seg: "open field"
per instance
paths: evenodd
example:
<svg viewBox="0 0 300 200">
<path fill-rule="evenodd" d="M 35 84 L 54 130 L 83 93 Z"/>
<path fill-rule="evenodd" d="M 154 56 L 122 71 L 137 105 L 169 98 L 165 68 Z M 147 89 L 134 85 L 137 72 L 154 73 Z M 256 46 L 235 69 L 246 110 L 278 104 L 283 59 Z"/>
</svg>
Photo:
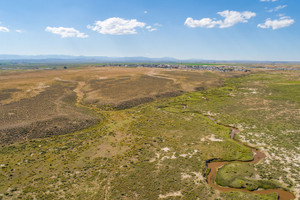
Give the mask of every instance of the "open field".
<svg viewBox="0 0 300 200">
<path fill-rule="evenodd" d="M 98 67 L 90 67 L 86 68 L 75 68 L 67 70 L 46 70 L 11 72 L 0 75 L 0 133 L 1 135 L 0 144 L 4 144 L 36 138 L 47 137 L 53 135 L 62 134 L 85 128 L 99 121 L 99 117 L 95 117 L 87 107 L 96 107 L 104 109 L 127 108 L 143 103 L 152 101 L 158 98 L 177 96 L 185 91 L 192 91 L 201 88 L 217 87 L 223 85 L 221 74 L 217 75 L 209 72 L 198 72 L 193 73 L 184 72 L 184 77 L 167 70 L 142 68 L 120 68 Z"/>
<path fill-rule="evenodd" d="M 42 85 L 44 90 L 39 92 L 34 96 L 30 98 L 26 98 L 6 104 L 0 106 L 1 107 L 0 114 L 0 144 L 4 144 L 37 138 L 47 137 L 54 135 L 67 133 L 88 127 L 94 124 L 98 121 L 96 117 L 88 113 L 88 110 L 80 109 L 75 107 L 76 97 L 76 93 L 72 91 L 75 87 L 75 85 L 71 83 L 61 82 L 57 82 L 47 86 Z M 20 90 L 13 90 L 13 92 L 20 92 Z M 4 99 L 9 101 L 11 97 Z"/>
<path fill-rule="evenodd" d="M 1 94 L 0 99 L 0 103 L 5 104 L 25 98 L 32 97 L 42 91 L 50 84 L 56 81 L 64 81 L 72 82 L 80 86 L 79 90 L 83 93 L 84 98 L 87 102 L 96 101 L 99 105 L 108 103 L 118 105 L 123 102 L 136 98 L 155 98 L 156 95 L 162 95 L 166 93 L 176 93 L 183 91 L 192 91 L 198 87 L 222 86 L 222 77 L 227 75 L 220 73 L 219 74 L 208 72 L 184 72 L 185 76 L 179 75 L 178 77 L 179 72 L 173 73 L 166 69 L 137 68 L 103 67 L 86 67 L 84 68 L 76 68 L 65 70 L 36 70 L 8 72 L 0 75 L 1 86 L 0 87 Z M 235 76 L 245 75 L 245 73 L 234 72 L 230 75 Z M 216 83 L 216 77 L 218 80 Z M 119 89 L 118 87 L 124 87 Z"/>
<path fill-rule="evenodd" d="M 253 189 L 262 188 L 281 188 L 293 192 L 296 198 L 300 197 L 298 175 L 300 171 L 299 150 L 300 92 L 300 73 L 287 71 L 256 70 L 251 73 L 232 72 L 228 73 L 188 71 L 145 68 L 102 68 L 89 67 L 64 70 L 14 72 L 0 75 L 0 113 L 1 141 L 3 145 L 0 149 L 0 198 L 5 199 L 217 199 L 259 199 L 279 199 L 276 193 L 263 195 L 241 192 L 219 192 L 206 183 L 209 170 L 206 161 L 233 161 L 221 168 L 217 175 L 217 182 L 224 186 Z M 231 129 L 225 126 L 237 127 L 241 132 L 235 135 L 236 139 L 258 148 L 268 156 L 257 164 L 242 163 L 242 161 L 252 161 L 254 154 L 249 148 L 229 138 Z M 217 124 L 208 117 L 212 116 L 216 120 Z"/>
</svg>

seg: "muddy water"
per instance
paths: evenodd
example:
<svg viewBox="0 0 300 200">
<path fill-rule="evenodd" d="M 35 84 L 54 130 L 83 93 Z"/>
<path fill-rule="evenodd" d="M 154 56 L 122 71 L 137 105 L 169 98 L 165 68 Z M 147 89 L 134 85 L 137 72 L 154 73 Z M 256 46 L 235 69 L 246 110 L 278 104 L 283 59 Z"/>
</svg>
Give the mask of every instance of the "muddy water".
<svg viewBox="0 0 300 200">
<path fill-rule="evenodd" d="M 208 164 L 208 168 L 212 169 L 211 170 L 208 176 L 207 180 L 209 185 L 215 189 L 224 192 L 238 191 L 251 193 L 260 194 L 264 194 L 277 193 L 279 197 L 280 200 L 290 200 L 295 199 L 295 196 L 290 192 L 286 191 L 282 189 L 274 189 L 260 190 L 250 191 L 246 189 L 242 189 L 226 187 L 222 187 L 216 184 L 215 179 L 217 174 L 218 168 L 220 168 L 229 162 L 211 162 L 209 163 Z M 252 150 L 254 154 L 254 158 L 253 160 L 248 162 L 253 164 L 257 163 L 261 160 L 267 156 L 264 153 L 257 150 L 251 147 L 247 146 L 248 147 Z M 239 132 L 239 130 L 235 128 L 231 127 L 230 126 L 231 129 L 230 138 L 233 139 L 235 134 Z M 209 117 L 216 125 L 217 123 L 210 115 Z M 244 145 L 244 144 L 238 141 L 239 143 Z M 237 161 L 232 161 L 235 162 Z"/>
</svg>

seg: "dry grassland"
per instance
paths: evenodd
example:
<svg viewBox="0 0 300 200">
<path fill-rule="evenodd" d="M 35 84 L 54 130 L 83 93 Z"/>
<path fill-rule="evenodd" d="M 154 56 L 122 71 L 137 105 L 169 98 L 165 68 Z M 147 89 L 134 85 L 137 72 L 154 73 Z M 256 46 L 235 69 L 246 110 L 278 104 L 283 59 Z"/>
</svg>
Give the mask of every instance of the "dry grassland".
<svg viewBox="0 0 300 200">
<path fill-rule="evenodd" d="M 0 74 L 0 133 L 1 135 L 0 144 L 4 144 L 36 138 L 47 137 L 53 135 L 63 134 L 84 128 L 93 124 L 98 121 L 86 107 L 97 107 L 103 109 L 122 109 L 138 105 L 158 98 L 176 96 L 185 91 L 201 90 L 213 87 L 221 86 L 223 83 L 222 78 L 229 75 L 206 72 L 192 72 L 176 70 L 145 68 L 96 67 L 86 67 L 84 68 L 76 68 L 64 70 L 45 70 L 14 72 Z M 231 77 L 240 74 L 230 74 Z"/>
<path fill-rule="evenodd" d="M 299 96 L 300 74 L 295 72 L 271 71 L 263 72 L 259 69 L 254 73 L 223 73 L 203 71 L 190 71 L 144 68 L 87 67 L 62 70 L 27 71 L 20 73 L 10 72 L 0 76 L 0 127 L 7 129 L 2 132 L 1 138 L 7 138 L 0 143 L 5 144 L 17 141 L 30 140 L 10 145 L 3 145 L 0 149 L 0 199 L 162 199 L 189 199 L 228 200 L 243 199 L 274 200 L 279 198 L 276 193 L 265 195 L 240 192 L 221 192 L 207 185 L 209 170 L 207 162 L 212 160 L 229 161 L 249 161 L 253 159 L 253 152 L 247 147 L 231 139 L 229 126 L 238 128 L 241 132 L 235 135 L 235 139 L 257 147 L 268 156 L 259 163 L 255 164 L 236 165 L 236 170 L 244 169 L 246 173 L 233 175 L 240 180 L 249 180 L 248 173 L 254 173 L 251 177 L 267 183 L 272 180 L 275 184 L 272 188 L 279 187 L 290 191 L 299 199 L 299 186 L 298 182 L 299 162 L 296 157 L 299 153 Z M 167 96 L 176 95 L 182 92 L 186 93 L 170 98 L 160 98 Z M 37 137 L 47 137 L 42 139 L 30 139 Z M 128 109 L 120 108 L 133 107 Z"/>
</svg>

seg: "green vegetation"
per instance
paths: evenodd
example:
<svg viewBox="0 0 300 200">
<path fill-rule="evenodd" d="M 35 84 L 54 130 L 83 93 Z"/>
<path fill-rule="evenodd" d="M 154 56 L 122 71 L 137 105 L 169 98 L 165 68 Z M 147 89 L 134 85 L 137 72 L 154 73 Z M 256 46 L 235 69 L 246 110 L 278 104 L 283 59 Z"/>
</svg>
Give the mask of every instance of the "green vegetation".
<svg viewBox="0 0 300 200">
<path fill-rule="evenodd" d="M 229 192 L 227 193 L 223 193 L 222 195 L 222 199 L 229 200 L 235 199 L 248 200 L 278 200 L 278 195 L 276 193 L 272 193 L 267 195 L 255 195 L 251 194 L 251 195 L 247 193 L 235 192 Z"/>
<path fill-rule="evenodd" d="M 275 181 L 263 180 L 256 180 L 257 174 L 252 164 L 246 163 L 240 163 L 234 162 L 225 165 L 221 168 L 219 169 L 217 174 L 216 181 L 219 185 L 223 186 L 227 186 L 235 188 L 245 188 L 249 190 L 257 190 L 258 188 L 267 189 L 280 188 L 280 184 L 273 182 Z"/>
<path fill-rule="evenodd" d="M 95 125 L 86 129 L 63 135 L 57 135 L 40 139 L 31 139 L 10 145 L 3 145 L 0 149 L 0 196 L 4 199 L 154 199 L 162 198 L 171 199 L 249 199 L 274 200 L 279 198 L 277 194 L 260 195 L 251 193 L 235 192 L 222 193 L 215 190 L 206 183 L 207 170 L 206 161 L 213 159 L 224 161 L 251 161 L 254 155 L 250 149 L 229 138 L 230 128 L 215 123 L 207 116 L 213 116 L 219 124 L 230 125 L 242 130 L 235 138 L 256 146 L 268 153 L 266 158 L 256 165 L 246 163 L 232 162 L 220 169 L 217 175 L 217 182 L 222 185 L 253 190 L 259 188 L 286 188 L 296 191 L 299 166 L 296 159 L 300 139 L 298 134 L 300 117 L 299 112 L 299 74 L 257 73 L 242 77 L 221 76 L 213 73 L 200 74 L 171 72 L 160 73 L 160 77 L 166 76 L 174 78 L 180 83 L 184 82 L 189 76 L 194 87 L 203 87 L 203 91 L 189 92 L 176 97 L 163 98 L 126 109 L 116 110 L 103 109 L 92 104 L 84 104 L 83 100 L 76 103 L 87 113 L 87 109 L 102 120 Z M 139 79 L 130 79 L 123 77 L 95 81 L 94 76 L 88 84 L 96 90 L 104 84 L 115 89 L 118 83 L 126 83 L 120 87 L 128 88 L 126 84 L 140 85 Z M 160 78 L 137 76 L 146 81 L 160 80 Z M 74 98 L 63 99 L 70 104 L 76 104 Z M 97 91 L 107 98 L 106 91 Z M 83 74 L 81 79 L 76 75 L 77 80 L 85 80 Z M 286 90 L 283 84 L 290 85 Z M 163 80 L 163 85 L 170 82 Z M 135 94 L 128 92 L 128 97 Z"/>
</svg>

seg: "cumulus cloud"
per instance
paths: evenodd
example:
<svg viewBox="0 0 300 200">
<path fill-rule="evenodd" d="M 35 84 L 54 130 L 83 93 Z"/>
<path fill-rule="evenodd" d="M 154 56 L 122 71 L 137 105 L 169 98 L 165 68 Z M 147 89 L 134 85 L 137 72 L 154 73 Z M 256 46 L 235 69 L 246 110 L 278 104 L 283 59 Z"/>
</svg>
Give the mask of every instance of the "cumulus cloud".
<svg viewBox="0 0 300 200">
<path fill-rule="evenodd" d="M 225 10 L 225 11 L 220 12 L 216 13 L 218 14 L 225 19 L 223 20 L 218 20 L 209 18 L 205 18 L 198 20 L 194 20 L 193 18 L 189 17 L 186 19 L 185 24 L 187 26 L 193 28 L 199 27 L 206 28 L 213 28 L 217 26 L 220 28 L 226 28 L 231 27 L 238 23 L 244 23 L 248 22 L 249 19 L 256 16 L 256 13 L 248 11 L 241 12 Z"/>
<path fill-rule="evenodd" d="M 24 31 L 19 29 L 15 31 L 18 33 L 23 33 Z"/>
<path fill-rule="evenodd" d="M 280 19 L 272 20 L 270 18 L 266 19 L 265 23 L 261 24 L 258 24 L 259 29 L 260 28 L 264 28 L 264 29 L 268 28 L 272 28 L 274 30 L 282 28 L 287 27 L 293 24 L 295 21 L 294 19 L 290 19 L 292 18 L 285 16 L 287 17 L 280 17 Z"/>
<path fill-rule="evenodd" d="M 120 35 L 133 34 L 137 34 L 137 32 L 136 28 L 142 28 L 146 26 L 147 25 L 143 22 L 140 22 L 135 19 L 131 19 L 127 20 L 122 18 L 116 17 L 111 17 L 113 18 L 109 18 L 103 21 L 96 21 L 93 26 L 89 25 L 86 27 L 92 30 L 96 31 L 102 34 Z"/>
<path fill-rule="evenodd" d="M 218 13 L 219 15 L 225 18 L 223 22 L 220 24 L 220 28 L 225 28 L 230 27 L 238 23 L 244 23 L 248 22 L 249 19 L 256 16 L 256 13 L 248 11 L 240 12 L 235 11 L 231 11 L 225 10 L 227 11 L 219 12 Z"/>
<path fill-rule="evenodd" d="M 215 21 L 209 18 L 204 18 L 200 20 L 194 20 L 193 18 L 189 17 L 188 17 L 185 22 L 185 25 L 191 28 L 201 27 L 204 28 L 212 28 L 221 23 L 221 21 Z"/>
<path fill-rule="evenodd" d="M 273 9 L 268 10 L 268 12 L 277 12 L 277 11 L 282 9 L 288 6 L 286 5 L 280 5 L 278 6 Z"/>
<path fill-rule="evenodd" d="M 58 27 L 48 27 L 50 26 L 46 27 L 45 31 L 50 32 L 54 34 L 60 35 L 62 38 L 73 37 L 82 38 L 86 38 L 89 36 L 85 34 L 80 32 L 74 28 Z"/>
<path fill-rule="evenodd" d="M 259 0 L 262 2 L 276 2 L 278 0 Z"/>
<path fill-rule="evenodd" d="M 8 28 L 1 26 L 0 27 L 0 32 L 9 32 L 10 30 Z"/>
</svg>

